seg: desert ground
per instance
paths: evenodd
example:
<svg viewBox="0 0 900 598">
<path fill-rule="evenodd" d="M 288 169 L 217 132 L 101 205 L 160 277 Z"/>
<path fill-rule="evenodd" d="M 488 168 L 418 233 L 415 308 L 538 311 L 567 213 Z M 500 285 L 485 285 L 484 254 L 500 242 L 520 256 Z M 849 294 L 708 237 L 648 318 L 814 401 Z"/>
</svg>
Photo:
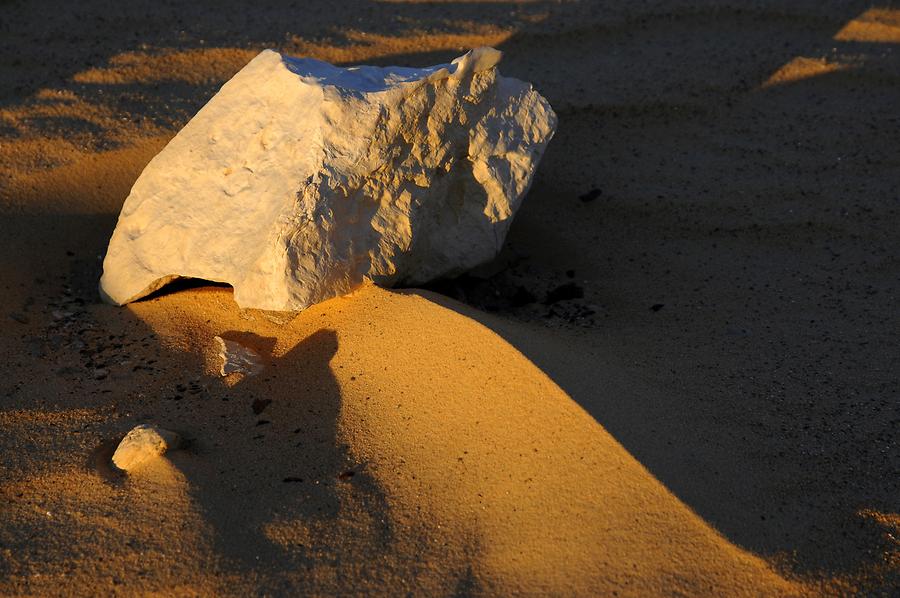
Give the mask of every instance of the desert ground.
<svg viewBox="0 0 900 598">
<path fill-rule="evenodd" d="M 742 596 L 895 595 L 900 587 L 900 71 L 900 8 L 854 1 L 393 1 L 225 2 L 0 1 L 0 594 L 9 596 L 100 595 Z M 233 73 L 265 47 L 342 64 L 431 66 L 484 44 L 504 51 L 501 73 L 531 82 L 554 106 L 560 124 L 498 259 L 460 278 L 411 289 L 367 287 L 294 314 L 239 309 L 227 285 L 179 282 L 125 308 L 103 304 L 97 290 L 102 260 L 122 203 L 145 165 Z M 186 445 L 124 477 L 108 465 L 116 441 L 141 422 L 179 431 Z M 259 376 L 219 376 L 215 335 L 253 346 L 265 359 Z"/>
</svg>

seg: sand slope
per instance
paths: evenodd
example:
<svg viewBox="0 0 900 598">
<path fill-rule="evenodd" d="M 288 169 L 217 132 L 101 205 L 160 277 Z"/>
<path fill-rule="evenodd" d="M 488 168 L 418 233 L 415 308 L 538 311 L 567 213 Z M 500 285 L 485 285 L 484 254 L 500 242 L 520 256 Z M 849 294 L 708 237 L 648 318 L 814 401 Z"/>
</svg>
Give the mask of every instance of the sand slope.
<svg viewBox="0 0 900 598">
<path fill-rule="evenodd" d="M 97 257 L 79 250 L 102 242 L 110 217 L 68 214 L 10 217 L 4 226 L 4 256 L 4 280 L 20 282 L 4 293 L 4 308 L 22 317 L 3 339 L 3 353 L 14 362 L 16 376 L 5 378 L 3 509 L 4 574 L 0 591 L 9 594 L 156 592 L 166 595 L 273 593 L 420 593 L 430 595 L 513 594 L 800 594 L 803 587 L 783 580 L 765 562 L 729 543 L 668 491 L 590 416 L 515 348 L 464 313 L 469 309 L 432 294 L 366 288 L 353 295 L 320 304 L 296 316 L 238 309 L 227 287 L 183 288 L 121 309 L 94 302 Z M 136 174 L 148 152 L 137 149 L 93 157 L 28 180 L 37 196 L 48 197 L 66 181 L 102 180 L 100 191 L 74 189 L 68 197 L 89 212 L 104 212 L 120 196 L 119 167 Z M 149 421 L 181 432 L 189 445 L 126 479 L 112 473 L 107 460 L 118 436 L 135 424 Z M 214 335 L 240 341 L 265 356 L 266 368 L 258 377 L 219 377 Z M 29 255 L 27 248 L 42 234 L 44 251 Z M 33 274 L 56 273 L 52 281 Z"/>
<path fill-rule="evenodd" d="M 226 289 L 190 289 L 118 309 L 94 304 L 73 317 L 82 327 L 102 326 L 104 336 L 124 339 L 125 347 L 106 352 L 109 376 L 89 386 L 114 396 L 116 429 L 147 420 L 178 430 L 191 440 L 189 447 L 126 480 L 103 478 L 102 456 L 85 468 L 86 445 L 45 447 L 40 462 L 11 468 L 1 487 L 7 504 L 5 592 L 43 594 L 68 584 L 79 593 L 108 591 L 120 583 L 130 591 L 238 593 L 292 589 L 315 593 L 416 591 L 433 595 L 477 592 L 581 595 L 669 593 L 750 595 L 799 592 L 758 559 L 732 546 L 673 496 L 586 413 L 517 350 L 481 325 L 418 294 L 390 292 L 371 287 L 347 298 L 325 302 L 286 322 L 260 312 L 239 312 Z M 9 441 L 105 425 L 110 409 L 101 399 L 93 409 L 65 410 L 51 397 L 52 409 L 21 408 L 3 415 Z M 214 334 L 241 341 L 267 356 L 267 368 L 258 378 L 216 378 Z M 153 372 L 142 376 L 131 364 L 152 363 Z M 54 375 L 27 364 L 34 377 Z M 256 415 L 253 401 L 271 401 Z M 154 335 L 145 348 L 132 343 Z M 34 532 L 51 543 L 33 542 Z"/>
</svg>

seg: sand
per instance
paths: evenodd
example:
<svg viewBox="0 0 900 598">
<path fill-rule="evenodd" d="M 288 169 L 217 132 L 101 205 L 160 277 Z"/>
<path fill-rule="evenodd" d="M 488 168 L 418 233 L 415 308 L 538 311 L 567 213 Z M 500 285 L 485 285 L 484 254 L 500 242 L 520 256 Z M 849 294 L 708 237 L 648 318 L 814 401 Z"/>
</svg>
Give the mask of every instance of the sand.
<svg viewBox="0 0 900 598">
<path fill-rule="evenodd" d="M 5 595 L 660 595 L 779 595 L 890 594 L 900 583 L 900 481 L 897 294 L 900 278 L 897 44 L 900 40 L 898 11 L 845 2 L 732 4 L 666 0 L 652 3 L 350 2 L 338 15 L 328 2 L 233 11 L 196 2 L 185 8 L 140 1 L 115 14 L 99 1 L 67 13 L 42 2 L 3 3 L 0 42 L 0 359 L 0 594 Z M 102 255 L 127 191 L 145 164 L 224 80 L 264 46 L 339 62 L 423 65 L 453 58 L 461 48 L 485 43 L 506 51 L 503 73 L 533 81 L 560 114 L 560 127 L 499 259 L 472 275 L 419 290 L 366 288 L 293 315 L 238 309 L 228 287 L 184 282 L 122 309 L 99 303 L 96 287 Z M 126 477 L 113 472 L 108 461 L 117 439 L 141 422 L 180 432 L 187 444 Z M 266 364 L 259 376 L 220 376 L 215 335 L 253 347 Z"/>
</svg>

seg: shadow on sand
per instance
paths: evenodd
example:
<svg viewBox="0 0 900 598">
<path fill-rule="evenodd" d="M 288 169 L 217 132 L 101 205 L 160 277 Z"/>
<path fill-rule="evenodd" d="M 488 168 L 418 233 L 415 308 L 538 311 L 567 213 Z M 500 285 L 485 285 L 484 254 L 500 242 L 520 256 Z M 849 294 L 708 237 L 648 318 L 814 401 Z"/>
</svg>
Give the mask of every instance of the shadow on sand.
<svg viewBox="0 0 900 598">
<path fill-rule="evenodd" d="M 337 350 L 337 337 L 333 330 L 322 329 L 307 337 L 281 357 L 270 358 L 274 340 L 244 332 L 225 332 L 222 336 L 250 347 L 268 359 L 261 375 L 247 377 L 230 388 L 223 386 L 216 394 L 222 394 L 193 429 L 206 430 L 190 456 L 173 453 L 172 459 L 190 482 L 192 494 L 214 528 L 217 551 L 250 569 L 273 566 L 281 570 L 302 569 L 315 564 L 350 562 L 349 554 L 356 554 L 366 542 L 382 548 L 391 543 L 388 509 L 383 493 L 362 464 L 354 461 L 339 436 L 338 424 L 341 408 L 341 394 L 328 363 Z M 355 519 L 351 542 L 335 541 L 345 535 L 348 519 Z"/>
</svg>

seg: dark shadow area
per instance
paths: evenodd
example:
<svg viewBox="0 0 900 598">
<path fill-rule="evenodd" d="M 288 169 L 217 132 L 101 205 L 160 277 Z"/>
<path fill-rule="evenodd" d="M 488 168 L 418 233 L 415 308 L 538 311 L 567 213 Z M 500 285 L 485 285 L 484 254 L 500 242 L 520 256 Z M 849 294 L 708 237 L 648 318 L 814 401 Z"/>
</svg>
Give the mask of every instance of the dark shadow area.
<svg viewBox="0 0 900 598">
<path fill-rule="evenodd" d="M 176 279 L 144 297 L 142 297 L 137 301 L 148 301 L 171 294 L 193 289 L 204 288 L 226 288 L 231 289 L 231 285 L 203 279 L 185 277 Z"/>
<path fill-rule="evenodd" d="M 350 562 L 366 542 L 380 548 L 391 544 L 390 518 L 387 503 L 376 481 L 367 473 L 365 464 L 354 462 L 338 435 L 341 393 L 328 364 L 338 347 L 334 331 L 322 329 L 303 340 L 282 357 L 271 359 L 272 340 L 236 330 L 221 335 L 249 347 L 268 358 L 265 369 L 257 376 L 248 376 L 231 388 L 223 387 L 210 391 L 219 417 L 192 422 L 194 430 L 204 430 L 191 456 L 172 454 L 172 460 L 189 480 L 193 495 L 215 530 L 216 551 L 251 569 L 261 567 L 283 570 L 304 569 L 314 564 Z M 369 525 L 365 534 L 358 527 L 349 542 L 342 535 L 349 532 L 343 526 L 351 516 Z"/>
</svg>

